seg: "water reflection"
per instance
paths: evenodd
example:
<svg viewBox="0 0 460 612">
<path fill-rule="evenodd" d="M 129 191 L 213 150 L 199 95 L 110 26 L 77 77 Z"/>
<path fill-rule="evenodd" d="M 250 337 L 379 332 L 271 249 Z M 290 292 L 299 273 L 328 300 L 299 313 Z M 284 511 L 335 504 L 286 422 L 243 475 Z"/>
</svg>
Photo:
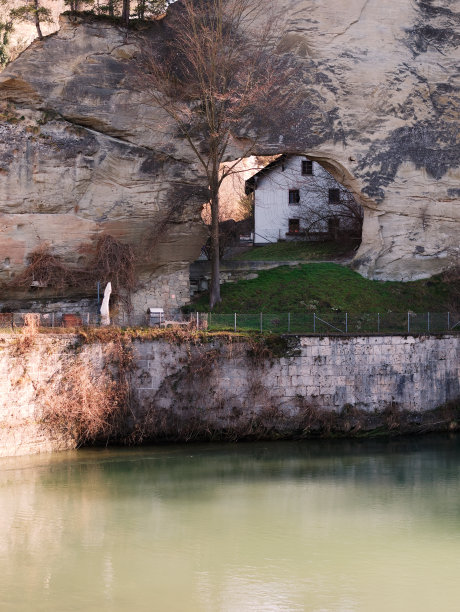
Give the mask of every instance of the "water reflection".
<svg viewBox="0 0 460 612">
<path fill-rule="evenodd" d="M 460 439 L 450 437 L 375 442 L 311 442 L 94 450 L 0 461 L 0 608 L 4 610 L 211 610 L 239 611 L 252 610 L 405 610 L 453 610 L 460 595 L 457 576 L 460 568 Z"/>
</svg>

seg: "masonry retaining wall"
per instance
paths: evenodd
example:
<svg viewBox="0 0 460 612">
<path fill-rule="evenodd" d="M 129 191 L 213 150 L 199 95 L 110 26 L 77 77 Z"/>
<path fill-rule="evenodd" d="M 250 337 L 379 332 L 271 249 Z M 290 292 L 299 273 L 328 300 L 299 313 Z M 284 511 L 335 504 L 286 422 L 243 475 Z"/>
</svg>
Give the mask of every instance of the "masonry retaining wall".
<svg viewBox="0 0 460 612">
<path fill-rule="evenodd" d="M 388 336 L 350 337 L 311 337 L 291 338 L 272 347 L 256 342 L 213 340 L 201 343 L 154 340 L 133 342 L 133 370 L 131 378 L 135 420 L 142 424 L 147 415 L 151 426 L 150 439 L 155 439 L 155 431 L 163 438 L 187 439 L 191 430 L 183 425 L 193 420 L 195 436 L 203 431 L 250 433 L 252 424 L 264 414 L 264 427 L 268 427 L 272 413 L 275 433 L 289 436 L 299 425 L 298 415 L 308 407 L 340 413 L 354 408 L 374 414 L 391 406 L 421 414 L 460 397 L 460 336 L 447 335 L 439 337 Z M 59 436 L 51 437 L 40 428 L 40 386 L 62 375 L 62 360 L 82 359 L 96 374 L 106 367 L 107 346 L 99 343 L 75 347 L 76 337 L 40 335 L 27 350 L 18 350 L 17 337 L 6 333 L 0 339 L 0 456 L 29 453 L 72 447 L 74 443 Z"/>
</svg>

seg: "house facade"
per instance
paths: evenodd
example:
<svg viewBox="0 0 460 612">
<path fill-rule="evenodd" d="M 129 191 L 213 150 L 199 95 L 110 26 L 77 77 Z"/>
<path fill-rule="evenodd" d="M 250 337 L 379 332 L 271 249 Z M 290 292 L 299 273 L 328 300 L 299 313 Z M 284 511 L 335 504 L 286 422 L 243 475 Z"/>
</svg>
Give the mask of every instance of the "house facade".
<svg viewBox="0 0 460 612">
<path fill-rule="evenodd" d="M 300 155 L 282 155 L 246 181 L 246 193 L 253 193 L 254 201 L 254 244 L 260 244 L 297 239 L 322 240 L 328 238 L 336 238 L 339 234 L 356 232 L 356 216 L 360 209 L 349 192 L 334 179 L 320 164 Z"/>
</svg>

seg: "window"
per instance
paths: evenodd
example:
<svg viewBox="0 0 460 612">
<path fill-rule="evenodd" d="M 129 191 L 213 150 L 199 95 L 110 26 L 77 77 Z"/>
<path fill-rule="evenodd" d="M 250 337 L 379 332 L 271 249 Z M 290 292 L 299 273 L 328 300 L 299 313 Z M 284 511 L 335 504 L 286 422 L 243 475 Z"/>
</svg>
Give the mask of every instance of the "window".
<svg viewBox="0 0 460 612">
<path fill-rule="evenodd" d="M 292 189 L 290 190 L 289 191 L 289 204 L 298 204 L 300 201 L 300 193 L 298 189 Z"/>
<path fill-rule="evenodd" d="M 313 162 L 309 160 L 302 160 L 301 165 L 301 174 L 304 175 L 313 175 Z"/>
<path fill-rule="evenodd" d="M 288 222 L 288 233 L 291 234 L 298 234 L 300 231 L 300 220 L 298 219 L 289 219 Z"/>
<path fill-rule="evenodd" d="M 340 203 L 340 190 L 337 188 L 332 188 L 330 189 L 329 190 L 329 203 L 332 204 Z"/>
<path fill-rule="evenodd" d="M 339 224 L 340 226 L 339 218 L 333 217 L 332 217 L 328 219 L 328 229 L 329 233 L 332 237 L 336 239 L 337 238 L 337 234 L 339 230 Z"/>
</svg>

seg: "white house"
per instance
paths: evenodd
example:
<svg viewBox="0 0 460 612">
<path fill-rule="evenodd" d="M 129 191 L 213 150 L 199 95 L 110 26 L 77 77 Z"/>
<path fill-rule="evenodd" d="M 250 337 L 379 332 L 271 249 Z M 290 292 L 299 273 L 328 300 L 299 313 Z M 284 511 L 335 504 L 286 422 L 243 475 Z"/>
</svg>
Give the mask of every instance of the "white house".
<svg viewBox="0 0 460 612">
<path fill-rule="evenodd" d="M 281 240 L 306 239 L 323 239 L 327 237 L 336 237 L 340 233 L 346 232 L 351 233 L 360 231 L 359 217 L 362 213 L 361 207 L 357 204 L 351 194 L 332 177 L 320 164 L 301 155 L 282 155 L 246 181 L 246 194 L 254 193 L 254 244 L 262 244 Z"/>
</svg>

